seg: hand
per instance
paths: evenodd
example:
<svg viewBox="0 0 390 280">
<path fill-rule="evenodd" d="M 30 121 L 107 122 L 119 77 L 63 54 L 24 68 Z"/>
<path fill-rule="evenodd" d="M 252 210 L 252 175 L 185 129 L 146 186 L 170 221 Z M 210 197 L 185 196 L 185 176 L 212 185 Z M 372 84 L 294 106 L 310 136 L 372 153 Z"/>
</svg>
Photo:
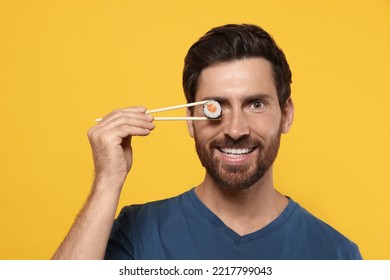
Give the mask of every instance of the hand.
<svg viewBox="0 0 390 280">
<path fill-rule="evenodd" d="M 127 175 L 131 168 L 133 159 L 132 154 L 131 140 L 132 136 L 147 136 L 154 129 L 153 118 L 152 116 L 145 114 L 147 108 L 143 107 L 131 107 L 123 109 L 116 110 L 104 117 L 100 123 L 91 128 L 88 132 L 88 136 L 91 146 L 94 160 L 95 170 L 95 187 L 97 182 L 105 182 L 102 185 L 120 190 L 123 185 Z"/>
</svg>

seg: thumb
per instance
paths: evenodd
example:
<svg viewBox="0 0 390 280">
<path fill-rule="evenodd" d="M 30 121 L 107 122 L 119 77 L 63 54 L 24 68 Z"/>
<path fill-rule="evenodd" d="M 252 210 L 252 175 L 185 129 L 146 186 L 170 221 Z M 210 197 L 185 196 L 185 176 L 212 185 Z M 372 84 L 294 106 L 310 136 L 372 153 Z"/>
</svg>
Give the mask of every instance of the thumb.
<svg viewBox="0 0 390 280">
<path fill-rule="evenodd" d="M 131 136 L 127 136 L 127 137 L 123 139 L 122 143 L 122 147 L 124 152 L 124 156 L 126 161 L 127 167 L 127 171 L 129 172 L 132 166 L 133 158 L 133 153 L 132 149 L 131 142 L 132 137 Z"/>
</svg>

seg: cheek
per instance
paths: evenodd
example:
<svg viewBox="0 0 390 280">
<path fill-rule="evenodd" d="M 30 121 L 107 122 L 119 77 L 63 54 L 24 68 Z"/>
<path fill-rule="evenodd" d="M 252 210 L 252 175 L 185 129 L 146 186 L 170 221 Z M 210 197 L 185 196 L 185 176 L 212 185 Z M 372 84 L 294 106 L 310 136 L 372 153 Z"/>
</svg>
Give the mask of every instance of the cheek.
<svg viewBox="0 0 390 280">
<path fill-rule="evenodd" d="M 273 118 L 259 120 L 251 122 L 251 132 L 264 139 L 268 139 L 272 138 L 280 132 L 281 126 L 281 120 L 282 119 L 273 117 Z"/>
<path fill-rule="evenodd" d="M 217 137 L 219 132 L 218 125 L 211 125 L 210 122 L 212 121 L 195 121 L 193 126 L 194 138 L 199 139 L 197 140 L 205 144 L 206 144 Z"/>
</svg>

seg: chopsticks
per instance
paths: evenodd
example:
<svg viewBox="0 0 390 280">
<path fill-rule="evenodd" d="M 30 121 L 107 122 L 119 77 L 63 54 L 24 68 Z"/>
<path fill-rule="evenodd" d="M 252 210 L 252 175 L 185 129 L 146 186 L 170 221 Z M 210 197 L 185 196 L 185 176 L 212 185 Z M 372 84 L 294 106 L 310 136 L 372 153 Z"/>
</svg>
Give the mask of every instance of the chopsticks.
<svg viewBox="0 0 390 280">
<path fill-rule="evenodd" d="M 208 101 L 209 100 L 205 100 L 203 101 L 202 101 L 190 103 L 179 105 L 168 107 L 167 107 L 156 109 L 146 111 L 146 113 L 155 113 L 160 112 L 177 109 L 183 108 L 196 106 L 199 105 L 203 105 L 207 103 Z"/>
<path fill-rule="evenodd" d="M 190 103 L 179 105 L 167 107 L 160 108 L 146 111 L 145 113 L 149 114 L 154 113 L 166 111 L 183 108 L 191 107 L 199 105 L 203 105 L 207 103 L 209 100 L 203 100 L 205 101 L 201 101 Z M 205 117 L 155 117 L 154 120 L 159 121 L 172 121 L 191 120 L 220 120 L 218 119 L 212 119 Z M 99 122 L 103 119 L 102 118 L 99 118 L 95 119 L 95 122 Z"/>
</svg>

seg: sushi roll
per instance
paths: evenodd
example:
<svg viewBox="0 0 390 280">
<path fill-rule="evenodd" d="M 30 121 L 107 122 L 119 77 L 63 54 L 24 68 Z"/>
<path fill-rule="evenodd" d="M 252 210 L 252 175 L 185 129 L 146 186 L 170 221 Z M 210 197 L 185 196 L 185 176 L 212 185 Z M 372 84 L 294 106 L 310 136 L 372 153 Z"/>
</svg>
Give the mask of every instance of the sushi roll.
<svg viewBox="0 0 390 280">
<path fill-rule="evenodd" d="M 205 116 L 210 119 L 216 119 L 221 117 L 222 113 L 222 109 L 220 104 L 215 100 L 211 99 L 212 100 L 209 100 L 204 104 L 203 109 Z"/>
</svg>

